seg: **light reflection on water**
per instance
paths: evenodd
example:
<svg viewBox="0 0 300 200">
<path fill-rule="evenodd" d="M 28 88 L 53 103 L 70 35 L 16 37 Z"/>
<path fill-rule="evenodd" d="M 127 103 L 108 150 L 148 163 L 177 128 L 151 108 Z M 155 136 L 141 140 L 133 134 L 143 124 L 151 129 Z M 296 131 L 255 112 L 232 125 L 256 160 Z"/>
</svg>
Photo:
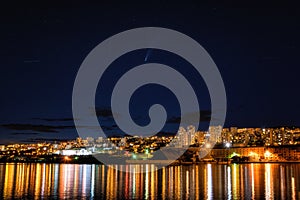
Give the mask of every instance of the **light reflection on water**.
<svg viewBox="0 0 300 200">
<path fill-rule="evenodd" d="M 117 166 L 125 171 L 130 169 L 135 172 L 134 174 L 122 172 L 102 165 L 66 164 L 0 164 L 0 198 L 17 198 L 38 199 L 43 198 L 50 199 L 57 198 L 74 199 L 83 198 L 100 199 L 98 198 L 115 199 L 222 199 L 259 199 L 263 198 L 270 199 L 300 199 L 300 164 L 244 164 L 240 165 L 236 164 L 228 165 L 204 164 L 181 166 L 170 166 L 152 173 L 150 169 L 155 169 L 155 165 L 133 165 Z M 141 173 L 143 167 L 149 172 Z"/>
</svg>

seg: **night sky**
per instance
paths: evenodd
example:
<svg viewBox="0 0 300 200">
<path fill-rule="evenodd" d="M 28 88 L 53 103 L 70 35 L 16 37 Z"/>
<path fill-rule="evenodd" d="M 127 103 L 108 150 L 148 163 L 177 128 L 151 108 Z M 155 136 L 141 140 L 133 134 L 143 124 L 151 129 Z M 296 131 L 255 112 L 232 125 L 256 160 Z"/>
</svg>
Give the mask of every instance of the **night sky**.
<svg viewBox="0 0 300 200">
<path fill-rule="evenodd" d="M 77 72 L 83 60 L 94 47 L 110 36 L 129 29 L 149 26 L 170 28 L 182 32 L 199 42 L 208 52 L 220 70 L 225 86 L 227 97 L 227 114 L 225 126 L 252 127 L 289 126 L 300 126 L 299 104 L 300 100 L 299 85 L 300 20 L 300 13 L 297 6 L 285 3 L 285 5 L 248 5 L 240 6 L 233 3 L 221 4 L 195 4 L 179 5 L 163 1 L 156 4 L 148 2 L 141 4 L 90 4 L 86 5 L 69 3 L 63 4 L 26 4 L 2 5 L 0 15 L 1 31 L 0 66 L 0 143 L 18 141 L 57 140 L 77 137 L 72 118 L 72 89 Z M 158 50 L 142 49 L 122 56 L 111 65 L 104 80 L 106 86 L 103 91 L 97 91 L 96 100 L 97 114 L 105 130 L 111 133 L 117 132 L 110 110 L 110 93 L 115 83 L 122 74 L 135 66 L 150 62 L 162 63 L 171 66 L 188 78 L 200 99 L 201 110 L 204 114 L 203 121 L 209 120 L 210 102 L 206 86 L 200 76 L 194 75 L 192 67 L 185 61 L 168 52 Z M 147 124 L 147 110 L 152 103 L 165 104 L 171 126 L 164 131 L 174 131 L 179 113 L 178 102 L 170 91 L 156 85 L 142 87 L 134 96 L 130 106 L 133 117 L 138 124 Z"/>
</svg>

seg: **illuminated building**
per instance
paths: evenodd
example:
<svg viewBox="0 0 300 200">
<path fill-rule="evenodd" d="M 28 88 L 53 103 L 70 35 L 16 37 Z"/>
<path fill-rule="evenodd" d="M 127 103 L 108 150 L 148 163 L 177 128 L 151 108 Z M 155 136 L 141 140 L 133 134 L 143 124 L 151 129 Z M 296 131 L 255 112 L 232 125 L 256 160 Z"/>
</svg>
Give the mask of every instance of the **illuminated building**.
<svg viewBox="0 0 300 200">
<path fill-rule="evenodd" d="M 196 144 L 195 143 L 195 127 L 193 126 L 188 126 L 187 129 L 188 141 L 188 145 Z"/>
<path fill-rule="evenodd" d="M 67 156 L 74 155 L 80 156 L 83 155 L 91 155 L 92 153 L 92 152 L 82 148 L 83 149 L 67 149 L 59 151 L 56 152 L 56 154 Z"/>
<path fill-rule="evenodd" d="M 209 136 L 208 141 L 214 142 L 218 142 L 221 143 L 222 141 L 222 133 L 221 135 L 222 130 L 222 126 L 210 126 L 208 132 Z"/>
<path fill-rule="evenodd" d="M 0 145 L 0 151 L 4 151 L 5 149 L 5 145 Z"/>
</svg>

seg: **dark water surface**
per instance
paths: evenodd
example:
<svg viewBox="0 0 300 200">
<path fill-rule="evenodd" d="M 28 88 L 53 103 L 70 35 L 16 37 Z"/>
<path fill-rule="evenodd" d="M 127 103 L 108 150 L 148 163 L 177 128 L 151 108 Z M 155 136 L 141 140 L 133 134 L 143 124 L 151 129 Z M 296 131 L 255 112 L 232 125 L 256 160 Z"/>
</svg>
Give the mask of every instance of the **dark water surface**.
<svg viewBox="0 0 300 200">
<path fill-rule="evenodd" d="M 235 164 L 227 165 L 205 164 L 181 166 L 170 166 L 154 172 L 142 173 L 125 173 L 103 165 L 75 164 L 0 164 L 0 198 L 9 199 L 13 198 L 18 199 L 53 199 L 57 198 L 72 199 L 98 199 L 102 198 L 111 199 L 265 199 L 300 199 L 300 164 Z M 124 166 L 114 166 L 124 169 L 134 168 L 135 172 L 141 171 L 141 167 L 151 169 L 155 169 L 154 165 L 128 165 Z"/>
</svg>

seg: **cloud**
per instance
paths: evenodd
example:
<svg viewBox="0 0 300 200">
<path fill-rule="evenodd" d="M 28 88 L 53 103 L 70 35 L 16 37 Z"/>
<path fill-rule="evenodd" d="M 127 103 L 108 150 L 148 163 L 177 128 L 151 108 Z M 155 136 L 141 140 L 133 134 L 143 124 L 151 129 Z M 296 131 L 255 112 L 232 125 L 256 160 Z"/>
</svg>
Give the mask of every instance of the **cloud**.
<svg viewBox="0 0 300 200">
<path fill-rule="evenodd" d="M 60 126 L 44 125 L 25 124 L 2 124 L 0 127 L 2 127 L 10 130 L 27 131 L 32 131 L 45 132 L 49 133 L 50 132 L 57 133 L 60 131 L 58 130 L 71 129 L 75 129 L 75 126 L 73 125 L 67 125 L 69 126 L 64 125 Z M 104 130 L 113 130 L 117 128 L 119 128 L 115 125 L 109 126 L 103 126 L 102 124 L 101 128 Z M 100 128 L 97 126 L 78 126 L 78 128 L 84 128 L 97 130 Z M 15 134 L 13 135 L 28 134 L 38 134 L 36 133 L 25 133 L 17 132 L 12 134 Z"/>
<path fill-rule="evenodd" d="M 119 127 L 117 125 L 107 126 L 102 125 L 101 128 L 101 129 L 105 131 L 115 130 Z M 99 129 L 100 131 L 99 126 L 77 126 L 77 128 L 84 128 L 93 130 L 98 131 Z"/>
<path fill-rule="evenodd" d="M 31 118 L 34 120 L 38 120 L 50 122 L 61 122 L 59 121 L 64 122 L 69 121 L 73 121 L 73 118 Z"/>
<path fill-rule="evenodd" d="M 96 116 L 99 117 L 108 118 L 113 117 L 112 111 L 111 108 L 107 107 L 97 107 L 95 108 Z M 42 118 L 38 117 L 36 118 L 32 118 L 33 120 L 37 120 L 49 122 L 65 122 L 74 121 L 74 118 L 70 117 L 60 118 Z M 115 116 L 118 116 L 118 114 L 115 114 Z"/>
<path fill-rule="evenodd" d="M 74 126 L 59 126 L 43 125 L 25 124 L 2 124 L 1 127 L 11 130 L 29 131 L 47 132 L 47 133 L 51 132 L 55 133 L 59 132 L 58 129 L 67 129 L 74 128 Z"/>
<path fill-rule="evenodd" d="M 172 117 L 166 120 L 168 121 L 165 123 L 171 123 L 175 124 L 180 123 L 181 119 L 181 117 L 174 116 Z"/>
<path fill-rule="evenodd" d="M 71 139 L 70 137 L 70 139 L 64 138 L 65 139 L 51 138 L 45 138 L 41 137 L 43 138 L 32 138 L 21 140 L 21 142 L 30 143 L 35 142 L 33 143 L 38 142 L 46 142 L 44 141 L 48 142 L 52 142 L 67 141 Z"/>
<path fill-rule="evenodd" d="M 110 108 L 99 107 L 94 108 L 96 109 L 96 113 L 97 117 L 110 117 L 114 116 L 112 114 L 112 112 Z"/>
<path fill-rule="evenodd" d="M 9 133 L 12 135 L 37 135 L 41 133 L 33 132 L 15 132 L 13 133 Z"/>
<path fill-rule="evenodd" d="M 176 134 L 176 132 L 169 132 L 161 131 L 156 134 L 155 135 L 159 137 L 166 136 L 175 136 Z"/>
<path fill-rule="evenodd" d="M 203 110 L 201 111 L 200 111 L 200 122 L 209 121 L 211 120 L 211 111 L 209 110 Z M 194 119 L 197 113 L 198 115 L 199 113 L 195 112 L 191 113 L 188 113 L 184 115 L 183 114 L 183 118 L 185 118 L 189 123 L 189 121 L 193 122 L 196 120 Z M 179 116 L 180 117 L 176 116 L 172 116 L 174 117 L 170 117 L 167 121 L 167 123 L 179 124 L 181 121 L 181 117 Z"/>
</svg>

